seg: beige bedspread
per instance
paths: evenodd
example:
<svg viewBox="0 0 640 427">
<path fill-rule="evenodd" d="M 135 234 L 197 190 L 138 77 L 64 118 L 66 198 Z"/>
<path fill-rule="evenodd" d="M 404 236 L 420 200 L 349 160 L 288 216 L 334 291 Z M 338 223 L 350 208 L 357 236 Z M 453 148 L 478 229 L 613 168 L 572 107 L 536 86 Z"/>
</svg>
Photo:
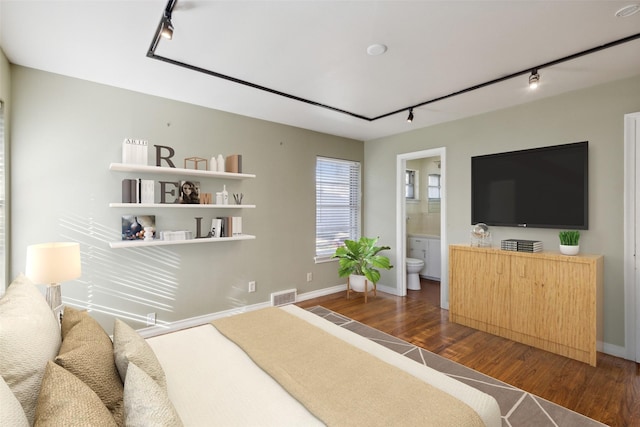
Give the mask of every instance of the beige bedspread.
<svg viewBox="0 0 640 427">
<path fill-rule="evenodd" d="M 313 414 L 328 425 L 372 426 L 379 425 L 467 426 L 484 426 L 477 413 L 466 404 L 446 393 L 381 360 L 362 351 L 292 315 L 276 308 L 268 308 L 216 320 L 212 323 L 220 332 L 244 350 L 254 362 L 270 375 Z"/>
</svg>

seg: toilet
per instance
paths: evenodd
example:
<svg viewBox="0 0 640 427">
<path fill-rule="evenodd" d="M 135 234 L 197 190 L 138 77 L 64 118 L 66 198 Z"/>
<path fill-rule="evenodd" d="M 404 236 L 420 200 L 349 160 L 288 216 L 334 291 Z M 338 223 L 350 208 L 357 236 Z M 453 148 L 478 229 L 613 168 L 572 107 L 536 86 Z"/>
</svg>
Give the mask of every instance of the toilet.
<svg viewBox="0 0 640 427">
<path fill-rule="evenodd" d="M 423 260 L 411 258 L 406 258 L 407 285 L 408 290 L 421 290 L 420 279 L 418 274 L 423 268 L 425 263 Z"/>
</svg>

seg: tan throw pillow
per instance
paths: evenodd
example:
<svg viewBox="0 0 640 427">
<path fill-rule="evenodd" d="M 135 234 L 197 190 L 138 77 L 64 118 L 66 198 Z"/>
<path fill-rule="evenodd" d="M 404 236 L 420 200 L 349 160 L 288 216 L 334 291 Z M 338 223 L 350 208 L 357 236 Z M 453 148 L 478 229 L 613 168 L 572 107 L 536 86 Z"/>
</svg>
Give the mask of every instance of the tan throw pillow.
<svg viewBox="0 0 640 427">
<path fill-rule="evenodd" d="M 123 385 L 116 368 L 113 355 L 113 346 L 111 340 L 102 327 L 85 311 L 80 311 L 66 306 L 62 322 L 63 339 L 58 356 L 55 358 L 55 362 L 76 376 L 94 391 L 113 415 L 117 425 L 123 425 Z"/>
<path fill-rule="evenodd" d="M 115 362 L 121 379 L 124 383 L 126 377 L 127 367 L 129 363 L 134 363 L 158 383 L 162 388 L 166 389 L 166 383 L 165 374 L 155 354 L 147 342 L 131 327 L 119 319 L 116 319 L 114 324 L 113 345 Z"/>
<path fill-rule="evenodd" d="M 0 426 L 23 427 L 29 427 L 29 423 L 25 414 L 22 406 L 13 394 L 11 390 L 2 377 L 0 375 Z"/>
<path fill-rule="evenodd" d="M 115 427 L 116 425 L 112 415 L 99 398 L 90 388 L 75 376 L 53 362 L 48 362 L 46 368 L 38 401 L 35 417 L 35 427 L 60 426 L 74 426 Z"/>
<path fill-rule="evenodd" d="M 60 331 L 58 322 L 42 294 L 24 275 L 19 275 L 8 288 L 0 300 L 0 374 L 4 379 L 14 395 L 21 404 L 28 421 L 32 425 L 40 385 L 47 361 L 54 359 L 60 347 Z"/>
<path fill-rule="evenodd" d="M 168 396 L 166 390 L 161 387 L 148 375 L 134 363 L 130 362 L 128 366 L 124 389 L 124 399 L 126 427 L 177 427 L 184 426 Z"/>
</svg>

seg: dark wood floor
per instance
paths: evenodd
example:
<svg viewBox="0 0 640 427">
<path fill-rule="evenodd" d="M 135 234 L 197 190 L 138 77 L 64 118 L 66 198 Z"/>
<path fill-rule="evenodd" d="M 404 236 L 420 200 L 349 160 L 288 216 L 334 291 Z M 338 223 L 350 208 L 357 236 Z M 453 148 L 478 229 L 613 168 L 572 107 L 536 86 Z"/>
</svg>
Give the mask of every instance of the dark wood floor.
<svg viewBox="0 0 640 427">
<path fill-rule="evenodd" d="M 300 307 L 322 306 L 462 364 L 604 423 L 616 427 L 640 426 L 640 372 L 636 363 L 599 353 L 596 369 L 586 364 L 463 326 L 448 322 L 448 311 L 439 308 L 439 282 L 422 280 L 422 291 L 409 291 L 408 297 L 396 297 L 388 294 L 380 293 L 365 304 L 361 295 L 346 300 L 346 291 L 298 303 Z"/>
</svg>

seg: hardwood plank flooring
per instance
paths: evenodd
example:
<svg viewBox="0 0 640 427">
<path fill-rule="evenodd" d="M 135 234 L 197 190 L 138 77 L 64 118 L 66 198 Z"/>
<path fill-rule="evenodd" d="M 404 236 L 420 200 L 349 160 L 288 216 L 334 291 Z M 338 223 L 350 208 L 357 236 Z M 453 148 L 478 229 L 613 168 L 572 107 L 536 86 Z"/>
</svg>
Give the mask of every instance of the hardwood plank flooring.
<svg viewBox="0 0 640 427">
<path fill-rule="evenodd" d="M 367 305 L 360 294 L 346 300 L 346 291 L 298 303 L 303 308 L 319 305 L 433 352 L 599 421 L 614 427 L 627 427 L 640 426 L 640 369 L 636 363 L 598 352 L 597 367 L 573 360 L 448 321 L 448 311 L 439 308 L 439 283 L 422 279 L 421 291 L 409 291 L 408 297 L 398 297 L 379 292 L 377 298 L 370 295 Z"/>
</svg>

